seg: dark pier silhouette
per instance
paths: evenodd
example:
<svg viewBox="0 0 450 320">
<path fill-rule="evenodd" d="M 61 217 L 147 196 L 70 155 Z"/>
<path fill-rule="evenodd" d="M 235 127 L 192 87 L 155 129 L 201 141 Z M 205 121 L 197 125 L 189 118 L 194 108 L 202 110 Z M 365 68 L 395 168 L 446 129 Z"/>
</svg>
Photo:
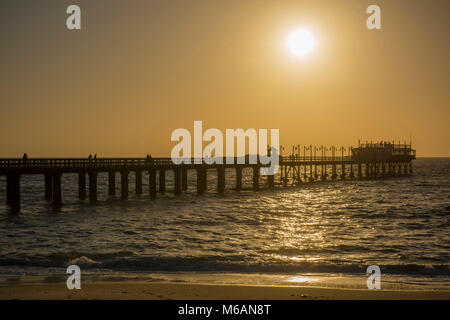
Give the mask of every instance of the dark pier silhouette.
<svg viewBox="0 0 450 320">
<path fill-rule="evenodd" d="M 142 194 L 142 172 L 148 172 L 150 198 L 155 198 L 158 193 L 166 193 L 166 171 L 172 171 L 174 175 L 174 194 L 179 195 L 188 188 L 188 170 L 196 170 L 197 194 L 204 194 L 207 188 L 207 170 L 217 170 L 217 192 L 221 193 L 225 191 L 225 169 L 230 168 L 236 170 L 235 190 L 242 190 L 243 168 L 252 168 L 252 189 L 256 191 L 261 188 L 261 178 L 260 169 L 270 165 L 264 165 L 259 162 L 250 163 L 250 156 L 240 159 L 234 158 L 232 164 L 223 159 L 223 164 L 207 164 L 204 159 L 191 159 L 190 163 L 175 164 L 171 158 L 78 158 L 58 159 L 32 158 L 0 159 L 0 175 L 5 175 L 7 183 L 7 204 L 13 212 L 20 212 L 20 180 L 22 175 L 44 175 L 45 191 L 45 199 L 57 206 L 62 205 L 62 190 L 61 177 L 66 173 L 78 174 L 78 192 L 80 200 L 88 197 L 91 202 L 97 202 L 97 175 L 105 171 L 108 175 L 108 196 L 116 196 L 116 172 L 120 173 L 121 189 L 121 198 L 126 199 L 129 194 L 129 172 L 135 172 L 135 194 Z M 299 185 L 306 182 L 387 177 L 413 174 L 412 162 L 416 154 L 409 144 L 396 144 L 388 142 L 360 144 L 357 148 L 337 148 L 333 147 L 293 146 L 291 154 L 286 156 L 282 155 L 284 148 L 280 147 L 278 175 L 265 175 L 266 182 L 264 186 L 270 188 L 277 186 Z M 159 175 L 159 189 L 157 189 L 157 171 Z M 85 188 L 87 179 L 89 189 Z"/>
</svg>

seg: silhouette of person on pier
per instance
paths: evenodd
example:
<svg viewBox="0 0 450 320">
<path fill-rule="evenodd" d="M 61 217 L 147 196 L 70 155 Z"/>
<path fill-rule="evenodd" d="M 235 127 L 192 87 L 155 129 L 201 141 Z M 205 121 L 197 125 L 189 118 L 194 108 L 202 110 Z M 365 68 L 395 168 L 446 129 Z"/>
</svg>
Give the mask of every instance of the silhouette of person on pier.
<svg viewBox="0 0 450 320">
<path fill-rule="evenodd" d="M 151 163 L 153 163 L 152 156 L 149 154 L 147 154 L 145 161 L 147 163 L 153 164 Z"/>
<path fill-rule="evenodd" d="M 26 152 L 25 154 L 24 152 L 23 156 L 22 160 L 23 158 L 23 163 L 26 164 L 27 164 L 28 156 Z"/>
</svg>

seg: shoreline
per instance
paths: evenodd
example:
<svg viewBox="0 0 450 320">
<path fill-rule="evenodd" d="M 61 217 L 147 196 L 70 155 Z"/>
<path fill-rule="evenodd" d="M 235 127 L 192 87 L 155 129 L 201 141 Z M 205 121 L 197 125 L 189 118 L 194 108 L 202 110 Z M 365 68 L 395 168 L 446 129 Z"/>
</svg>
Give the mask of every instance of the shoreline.
<svg viewBox="0 0 450 320">
<path fill-rule="evenodd" d="M 84 274 L 81 278 L 81 290 L 68 290 L 66 283 L 69 274 L 57 273 L 38 275 L 0 275 L 0 300 L 97 300 L 244 300 L 369 300 L 373 299 L 402 300 L 417 299 L 450 300 L 450 289 L 447 285 L 432 287 L 431 283 L 417 284 L 400 283 L 398 278 L 394 280 L 384 276 L 380 290 L 370 290 L 366 288 L 366 276 L 348 276 L 316 274 L 278 275 L 256 274 L 240 274 L 176 273 L 126 274 L 122 273 L 96 274 Z"/>
<path fill-rule="evenodd" d="M 201 284 L 158 282 L 144 282 L 122 281 L 120 282 L 91 282 L 82 285 L 80 290 L 69 290 L 64 283 L 39 283 L 29 284 L 13 283 L 0 286 L 0 300 L 98 300 L 220 300 L 352 300 L 429 300 L 450 300 L 450 290 L 379 290 L 336 288 L 328 288 L 308 286 L 297 286 L 235 285 Z"/>
</svg>

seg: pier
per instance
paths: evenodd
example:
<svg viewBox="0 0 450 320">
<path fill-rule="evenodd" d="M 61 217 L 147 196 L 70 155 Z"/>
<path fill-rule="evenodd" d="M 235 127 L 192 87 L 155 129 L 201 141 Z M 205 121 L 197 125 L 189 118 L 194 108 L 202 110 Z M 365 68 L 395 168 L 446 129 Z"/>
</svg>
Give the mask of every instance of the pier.
<svg viewBox="0 0 450 320">
<path fill-rule="evenodd" d="M 413 174 L 412 160 L 416 159 L 416 151 L 408 144 L 382 142 L 360 144 L 355 148 L 315 146 L 293 146 L 290 155 L 283 156 L 284 147 L 280 146 L 279 167 L 277 175 L 262 176 L 259 169 L 270 166 L 259 163 L 250 163 L 248 155 L 241 164 L 235 157 L 233 163 L 213 164 L 206 164 L 203 159 L 191 159 L 190 163 L 175 164 L 171 158 L 103 158 L 92 159 L 80 158 L 53 158 L 34 158 L 24 159 L 20 158 L 0 159 L 0 175 L 6 176 L 6 201 L 12 212 L 17 213 L 21 207 L 20 194 L 21 196 L 20 183 L 22 175 L 44 175 L 44 197 L 54 205 L 59 206 L 63 204 L 61 179 L 64 174 L 78 174 L 78 196 L 81 201 L 87 198 L 94 204 L 97 200 L 97 175 L 104 172 L 108 174 L 108 196 L 116 196 L 116 174 L 120 173 L 120 197 L 125 200 L 129 195 L 129 173 L 134 172 L 135 194 L 142 194 L 142 180 L 143 172 L 148 172 L 148 196 L 152 199 L 156 198 L 158 193 L 166 193 L 166 172 L 171 171 L 174 177 L 173 194 L 179 195 L 188 188 L 188 170 L 196 171 L 196 190 L 198 195 L 204 194 L 207 189 L 208 170 L 217 170 L 217 193 L 225 192 L 226 169 L 232 169 L 236 171 L 235 190 L 242 191 L 243 169 L 250 168 L 252 173 L 252 190 L 257 191 L 262 187 L 271 188 L 282 186 L 300 185 L 307 182 L 378 178 Z M 159 180 L 157 184 L 157 172 Z"/>
</svg>

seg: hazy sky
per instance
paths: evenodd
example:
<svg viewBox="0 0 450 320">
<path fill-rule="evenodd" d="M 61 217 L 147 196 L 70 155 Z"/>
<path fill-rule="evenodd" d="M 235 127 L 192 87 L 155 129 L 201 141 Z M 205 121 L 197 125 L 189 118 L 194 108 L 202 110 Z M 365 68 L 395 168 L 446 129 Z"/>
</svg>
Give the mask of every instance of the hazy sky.
<svg viewBox="0 0 450 320">
<path fill-rule="evenodd" d="M 280 144 L 356 145 L 359 140 L 409 140 L 411 135 L 419 156 L 450 156 L 450 118 L 449 61 L 450 1 L 352 0 L 329 1 L 245 0 L 114 1 L 110 0 L 32 1 L 0 0 L 0 109 L 0 157 L 17 157 L 27 152 L 30 157 L 51 156 L 87 156 L 90 152 L 103 156 L 169 156 L 173 144 L 170 140 L 171 132 L 178 127 L 192 129 L 194 120 L 203 120 L 204 128 L 280 128 Z M 311 54 L 300 58 L 293 56 L 286 48 L 286 36 L 298 27 L 307 28 L 316 38 L 316 46 Z M 82 9 L 82 31 L 66 30 L 66 7 L 77 3 Z M 374 3 L 381 7 L 382 30 L 369 31 L 366 27 L 366 7 Z"/>
</svg>

